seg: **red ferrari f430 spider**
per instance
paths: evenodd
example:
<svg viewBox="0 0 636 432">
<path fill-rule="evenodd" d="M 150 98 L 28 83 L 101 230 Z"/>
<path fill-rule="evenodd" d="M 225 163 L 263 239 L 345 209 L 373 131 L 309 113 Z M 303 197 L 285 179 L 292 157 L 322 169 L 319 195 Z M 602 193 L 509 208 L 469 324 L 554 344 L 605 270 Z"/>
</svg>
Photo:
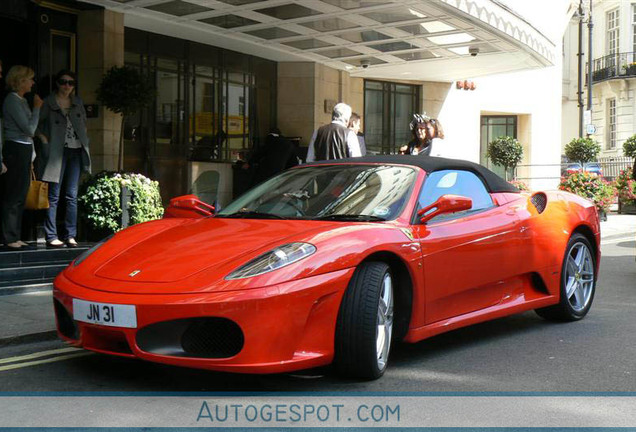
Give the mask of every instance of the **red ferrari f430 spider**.
<svg viewBox="0 0 636 432">
<path fill-rule="evenodd" d="M 316 163 L 290 169 L 253 188 L 218 212 L 192 195 L 172 199 L 163 219 L 126 228 L 78 257 L 54 282 L 54 304 L 59 335 L 67 342 L 92 351 L 181 366 L 245 373 L 277 373 L 333 364 L 342 375 L 368 379 L 379 378 L 386 370 L 391 348 L 397 341 L 416 342 L 449 330 L 529 310 L 549 319 L 575 321 L 585 317 L 593 301 L 600 258 L 599 218 L 593 203 L 563 191 L 523 193 L 480 165 L 464 161 L 420 156 L 377 156 Z"/>
</svg>

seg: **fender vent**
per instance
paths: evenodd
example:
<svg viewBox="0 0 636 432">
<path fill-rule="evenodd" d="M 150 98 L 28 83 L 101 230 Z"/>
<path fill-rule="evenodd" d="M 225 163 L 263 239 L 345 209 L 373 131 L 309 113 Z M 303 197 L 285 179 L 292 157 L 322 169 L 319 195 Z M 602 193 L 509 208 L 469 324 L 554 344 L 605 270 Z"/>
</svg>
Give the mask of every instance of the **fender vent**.
<svg viewBox="0 0 636 432">
<path fill-rule="evenodd" d="M 531 203 L 534 205 L 538 212 L 538 213 L 542 213 L 545 209 L 547 204 L 547 198 L 545 194 L 543 193 L 535 193 L 530 199 Z"/>
</svg>

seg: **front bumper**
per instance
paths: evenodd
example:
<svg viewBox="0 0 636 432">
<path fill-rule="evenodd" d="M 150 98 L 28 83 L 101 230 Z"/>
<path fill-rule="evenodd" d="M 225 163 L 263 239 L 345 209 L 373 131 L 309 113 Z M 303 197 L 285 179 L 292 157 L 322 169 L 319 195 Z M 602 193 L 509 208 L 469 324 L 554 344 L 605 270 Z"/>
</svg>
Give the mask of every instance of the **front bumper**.
<svg viewBox="0 0 636 432">
<path fill-rule="evenodd" d="M 97 352 L 180 366 L 232 372 L 253 373 L 277 373 L 322 366 L 333 361 L 335 327 L 342 296 L 355 269 L 345 269 L 338 271 L 272 286 L 247 290 L 193 294 L 125 294 L 91 290 L 72 282 L 62 273 L 55 279 L 53 292 L 58 333 L 61 338 L 73 345 Z M 200 323 L 207 320 L 207 326 L 221 321 L 234 323 L 239 328 L 243 338 L 237 354 L 232 353 L 229 357 L 213 358 L 199 356 L 183 347 L 182 334 L 188 326 L 182 324 L 190 321 Z M 93 302 L 136 306 L 137 328 L 107 327 L 73 320 L 73 298 Z M 153 344 L 139 338 L 144 329 L 147 336 L 149 328 L 153 331 Z M 168 328 L 163 342 L 161 328 Z M 173 326 L 169 323 L 180 323 Z"/>
</svg>

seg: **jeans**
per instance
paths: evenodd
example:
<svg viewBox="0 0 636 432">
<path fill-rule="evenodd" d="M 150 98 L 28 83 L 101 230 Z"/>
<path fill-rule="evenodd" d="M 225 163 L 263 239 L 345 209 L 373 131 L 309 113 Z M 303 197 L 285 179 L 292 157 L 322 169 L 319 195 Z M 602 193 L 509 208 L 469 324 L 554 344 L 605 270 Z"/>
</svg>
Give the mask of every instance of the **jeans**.
<svg viewBox="0 0 636 432">
<path fill-rule="evenodd" d="M 64 195 L 66 206 L 66 210 L 63 239 L 75 238 L 77 234 L 77 200 L 78 186 L 81 169 L 81 155 L 82 149 L 76 149 L 64 148 L 60 179 L 57 183 L 49 182 L 49 208 L 45 220 L 45 231 L 46 241 L 51 241 L 59 238 L 57 233 L 56 222 L 56 217 L 59 200 L 61 186 L 65 185 Z"/>
</svg>

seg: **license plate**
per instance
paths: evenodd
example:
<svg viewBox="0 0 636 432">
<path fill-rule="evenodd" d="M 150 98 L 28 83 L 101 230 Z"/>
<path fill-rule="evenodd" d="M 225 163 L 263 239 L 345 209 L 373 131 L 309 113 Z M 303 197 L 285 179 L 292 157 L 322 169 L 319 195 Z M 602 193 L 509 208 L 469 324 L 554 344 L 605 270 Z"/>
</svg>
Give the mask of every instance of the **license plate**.
<svg viewBox="0 0 636 432">
<path fill-rule="evenodd" d="M 136 309 L 134 305 L 129 305 L 111 304 L 91 302 L 77 299 L 73 299 L 73 318 L 78 321 L 106 326 L 130 328 L 137 328 Z"/>
</svg>

